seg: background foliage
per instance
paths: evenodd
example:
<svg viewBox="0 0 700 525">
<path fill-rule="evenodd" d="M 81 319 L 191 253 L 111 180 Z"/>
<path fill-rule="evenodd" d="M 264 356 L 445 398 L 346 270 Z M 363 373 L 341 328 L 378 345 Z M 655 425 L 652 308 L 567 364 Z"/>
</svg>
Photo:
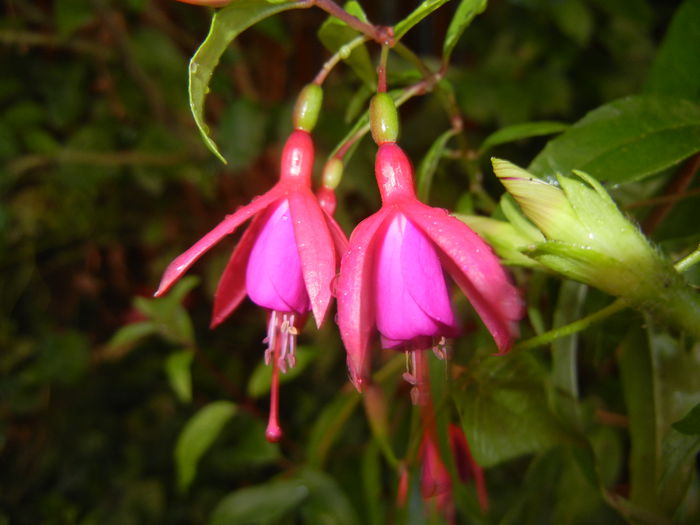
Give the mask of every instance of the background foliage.
<svg viewBox="0 0 700 525">
<path fill-rule="evenodd" d="M 269 374 L 261 365 L 265 316 L 248 303 L 217 331 L 207 330 L 213 287 L 229 253 L 220 249 L 198 266 L 199 278 L 188 278 L 164 299 L 149 299 L 166 263 L 227 212 L 268 188 L 275 181 L 279 143 L 289 132 L 293 99 L 329 55 L 314 36 L 326 18 L 319 10 L 291 11 L 256 24 L 227 49 L 213 78 L 205 112 L 227 166 L 206 151 L 187 107 L 188 60 L 208 31 L 211 10 L 160 0 L 7 0 L 0 21 L 0 194 L 0 524 L 160 523 L 423 523 L 417 484 L 411 486 L 407 513 L 394 506 L 398 481 L 365 420 L 360 399 L 349 387 L 336 327 L 304 331 L 298 365 L 282 388 L 282 416 L 288 436 L 278 447 L 263 438 Z M 685 160 L 700 149 L 700 2 L 654 0 L 492 0 L 455 45 L 447 78 L 467 123 L 458 148 L 435 142 L 450 125 L 435 96 L 413 98 L 401 108 L 402 142 L 423 174 L 421 190 L 432 204 L 467 213 L 492 213 L 501 190 L 487 160 L 493 154 L 531 168 L 535 174 L 580 167 L 605 182 L 619 204 L 674 261 L 700 243 L 697 181 Z M 697 410 L 683 419 L 700 399 L 698 343 L 628 310 L 581 333 L 545 347 L 494 358 L 482 328 L 457 342 L 451 379 L 441 391 L 445 419 L 461 420 L 477 459 L 484 465 L 493 508 L 482 516 L 472 486 L 455 488 L 460 523 L 696 523 L 700 513 L 695 457 L 700 442 Z M 610 303 L 606 294 L 547 273 L 516 268 L 513 272 L 529 303 L 523 338 L 573 321 Z M 344 136 L 369 98 L 367 56 L 330 74 L 316 140 L 320 163 Z M 338 218 L 347 231 L 379 205 L 372 177 L 373 146 L 364 140 L 354 154 L 339 190 Z M 386 353 L 378 364 L 378 379 L 389 402 L 390 444 L 402 458 L 415 448 L 415 428 L 406 387 L 400 381 L 403 360 Z M 436 67 L 457 1 L 448 3 L 406 34 L 404 41 Z M 371 21 L 392 24 L 406 17 L 417 2 L 363 2 Z M 389 82 L 397 87 L 419 79 L 410 64 L 393 58 Z M 443 365 L 437 362 L 434 376 L 447 377 Z M 334 31 L 319 34 L 326 46 Z"/>
</svg>

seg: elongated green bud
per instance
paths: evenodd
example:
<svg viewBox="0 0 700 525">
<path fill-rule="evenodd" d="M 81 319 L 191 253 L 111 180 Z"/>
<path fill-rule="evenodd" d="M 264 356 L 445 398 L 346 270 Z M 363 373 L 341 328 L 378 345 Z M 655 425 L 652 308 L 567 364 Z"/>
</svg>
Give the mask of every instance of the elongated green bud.
<svg viewBox="0 0 700 525">
<path fill-rule="evenodd" d="M 293 115 L 293 124 L 295 129 L 300 129 L 309 132 L 313 130 L 317 122 L 323 98 L 323 91 L 321 87 L 315 84 L 307 84 L 302 90 L 296 102 Z"/>
<path fill-rule="evenodd" d="M 370 127 L 373 140 L 379 145 L 389 142 L 396 142 L 399 131 L 398 115 L 396 107 L 393 100 L 389 94 L 385 93 L 378 93 L 372 99 L 370 103 Z"/>
<path fill-rule="evenodd" d="M 325 166 L 324 166 L 322 178 L 322 185 L 327 188 L 333 190 L 338 186 L 343 174 L 343 164 L 342 160 L 334 156 L 333 158 L 329 159 Z"/>
</svg>

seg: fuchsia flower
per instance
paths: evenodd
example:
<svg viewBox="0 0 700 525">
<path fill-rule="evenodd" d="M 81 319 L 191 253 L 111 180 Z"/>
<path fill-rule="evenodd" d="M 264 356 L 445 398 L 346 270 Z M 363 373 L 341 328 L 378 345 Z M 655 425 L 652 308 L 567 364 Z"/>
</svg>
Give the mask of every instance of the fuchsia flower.
<svg viewBox="0 0 700 525">
<path fill-rule="evenodd" d="M 521 315 L 521 301 L 518 293 L 489 247 L 466 225 L 443 210 L 430 207 L 418 201 L 415 194 L 411 163 L 395 142 L 383 142 L 379 146 L 374 168 L 382 200 L 382 208 L 357 226 L 351 235 L 348 251 L 343 255 L 337 287 L 338 322 L 347 353 L 351 379 L 359 391 L 369 372 L 369 349 L 371 337 L 375 330 L 379 333 L 383 347 L 411 351 L 433 347 L 439 352 L 446 350 L 446 339 L 456 336 L 460 329 L 453 313 L 445 271 L 465 294 L 493 336 L 501 353 L 508 350 L 517 332 L 517 321 Z"/>
<path fill-rule="evenodd" d="M 216 326 L 228 317 L 248 295 L 253 302 L 270 311 L 267 335 L 266 361 L 273 364 L 272 406 L 267 438 L 277 441 L 282 435 L 277 422 L 278 370 L 294 366 L 294 353 L 300 318 L 312 310 L 317 326 L 322 324 L 331 301 L 331 284 L 336 274 L 337 262 L 347 243 L 345 236 L 330 214 L 322 208 L 311 190 L 311 175 L 314 154 L 313 143 L 308 132 L 296 129 L 288 139 L 282 152 L 279 182 L 270 190 L 228 216 L 188 250 L 172 261 L 165 271 L 156 296 L 164 294 L 189 268 L 202 255 L 225 236 L 233 233 L 245 221 L 253 219 L 234 250 L 218 284 L 216 291 L 211 326 Z"/>
</svg>

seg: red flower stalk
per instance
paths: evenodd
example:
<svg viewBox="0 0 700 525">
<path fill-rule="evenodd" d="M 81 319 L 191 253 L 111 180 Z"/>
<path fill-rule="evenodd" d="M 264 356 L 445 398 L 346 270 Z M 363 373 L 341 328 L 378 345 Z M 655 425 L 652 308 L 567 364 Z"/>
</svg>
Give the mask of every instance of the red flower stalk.
<svg viewBox="0 0 700 525">
<path fill-rule="evenodd" d="M 281 434 L 277 420 L 278 368 L 284 371 L 295 362 L 294 352 L 300 319 L 312 310 L 317 326 L 322 324 L 331 300 L 331 284 L 336 274 L 337 262 L 347 243 L 344 234 L 329 213 L 322 208 L 311 190 L 311 175 L 314 151 L 309 132 L 297 129 L 289 137 L 282 152 L 279 182 L 267 192 L 229 215 L 189 249 L 172 261 L 165 271 L 156 296 L 164 294 L 189 268 L 196 260 L 224 237 L 232 233 L 247 220 L 253 219 L 234 250 L 218 284 L 215 296 L 211 326 L 215 327 L 228 317 L 248 294 L 252 301 L 270 311 L 267 335 L 266 361 L 273 364 L 273 378 L 270 420 L 268 427 L 268 440 L 280 440 Z"/>
<path fill-rule="evenodd" d="M 433 347 L 440 355 L 448 348 L 446 338 L 454 337 L 459 331 L 453 312 L 445 278 L 445 271 L 465 294 L 493 336 L 501 353 L 508 351 L 517 332 L 517 321 L 521 315 L 521 301 L 518 293 L 488 245 L 463 223 L 442 210 L 430 207 L 418 201 L 414 189 L 412 165 L 397 143 L 386 141 L 379 144 L 375 165 L 375 172 L 382 199 L 382 208 L 357 226 L 351 235 L 348 251 L 343 255 L 337 288 L 338 322 L 347 353 L 351 379 L 359 391 L 369 375 L 369 349 L 371 337 L 375 330 L 379 333 L 383 347 L 414 351 Z"/>
</svg>

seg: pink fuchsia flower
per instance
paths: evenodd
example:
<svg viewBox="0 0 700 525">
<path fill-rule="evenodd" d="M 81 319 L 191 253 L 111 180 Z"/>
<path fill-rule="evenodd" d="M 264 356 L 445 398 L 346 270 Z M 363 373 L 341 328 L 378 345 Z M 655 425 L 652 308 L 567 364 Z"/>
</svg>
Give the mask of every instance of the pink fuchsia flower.
<svg viewBox="0 0 700 525">
<path fill-rule="evenodd" d="M 374 331 L 379 333 L 383 347 L 411 351 L 433 347 L 440 351 L 446 349 L 446 338 L 454 337 L 460 331 L 452 309 L 445 273 L 449 275 L 464 293 L 494 338 L 500 352 L 507 352 L 517 332 L 517 321 L 521 316 L 522 307 L 520 297 L 491 249 L 466 225 L 443 210 L 430 207 L 418 201 L 415 194 L 411 163 L 395 142 L 383 142 L 379 147 L 375 164 L 375 172 L 382 199 L 382 208 L 357 226 L 351 236 L 348 250 L 343 256 L 337 285 L 338 323 L 348 356 L 348 365 L 353 383 L 360 391 L 369 374 L 369 349 Z"/>
<path fill-rule="evenodd" d="M 277 369 L 294 365 L 294 353 L 300 318 L 312 310 L 317 326 L 322 324 L 331 301 L 331 285 L 336 274 L 337 262 L 347 243 L 344 234 L 332 217 L 321 206 L 311 190 L 311 176 L 314 152 L 312 140 L 308 132 L 296 129 L 288 139 L 282 152 L 279 182 L 270 190 L 228 216 L 189 249 L 172 261 L 165 271 L 156 296 L 162 295 L 208 250 L 226 236 L 235 232 L 240 225 L 251 218 L 251 223 L 236 246 L 218 284 L 215 296 L 211 326 L 215 327 L 228 317 L 248 295 L 253 302 L 270 311 L 267 335 L 266 361 L 273 364 L 272 408 L 267 438 L 278 440 L 282 435 L 277 422 L 278 376 Z"/>
</svg>

